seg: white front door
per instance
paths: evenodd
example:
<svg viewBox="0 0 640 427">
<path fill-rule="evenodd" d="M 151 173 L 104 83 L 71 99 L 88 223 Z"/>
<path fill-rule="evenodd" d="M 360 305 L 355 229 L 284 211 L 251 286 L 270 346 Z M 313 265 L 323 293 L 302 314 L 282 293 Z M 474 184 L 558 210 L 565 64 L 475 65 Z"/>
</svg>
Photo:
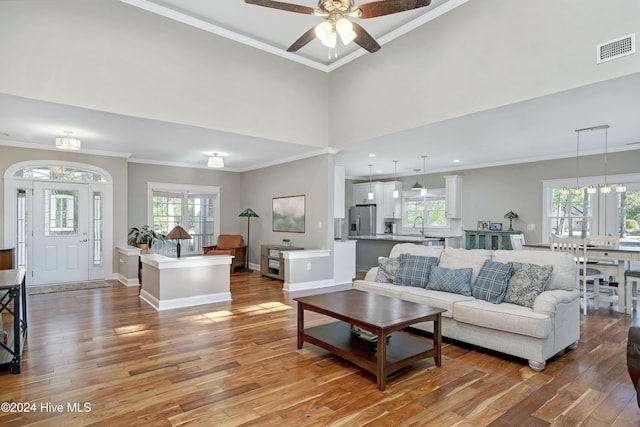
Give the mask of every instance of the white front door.
<svg viewBox="0 0 640 427">
<path fill-rule="evenodd" d="M 89 270 L 89 230 L 88 185 L 75 183 L 34 182 L 33 212 L 32 266 L 33 276 L 32 285 L 82 281 L 88 280 Z"/>
</svg>

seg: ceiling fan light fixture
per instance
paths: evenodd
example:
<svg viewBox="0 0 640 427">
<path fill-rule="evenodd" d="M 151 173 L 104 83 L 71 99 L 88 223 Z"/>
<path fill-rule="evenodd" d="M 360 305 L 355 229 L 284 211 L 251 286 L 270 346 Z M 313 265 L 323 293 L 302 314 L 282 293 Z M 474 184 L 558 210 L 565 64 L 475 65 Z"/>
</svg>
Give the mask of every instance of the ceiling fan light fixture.
<svg viewBox="0 0 640 427">
<path fill-rule="evenodd" d="M 316 26 L 315 29 L 315 33 L 319 40 L 323 42 L 333 33 L 333 30 L 331 25 L 328 21 L 324 21 Z"/>
<path fill-rule="evenodd" d="M 346 46 L 356 38 L 356 33 L 352 31 L 346 35 L 344 35 L 340 34 L 341 39 L 343 44 Z"/>
<path fill-rule="evenodd" d="M 330 48 L 335 48 L 335 47 L 337 43 L 337 35 L 335 32 L 331 32 L 327 37 L 326 39 L 322 40 L 322 44 Z"/>
<path fill-rule="evenodd" d="M 345 18 L 341 18 L 336 21 L 336 30 L 340 36 L 344 36 L 348 35 L 353 32 L 353 27 L 351 21 Z"/>
</svg>

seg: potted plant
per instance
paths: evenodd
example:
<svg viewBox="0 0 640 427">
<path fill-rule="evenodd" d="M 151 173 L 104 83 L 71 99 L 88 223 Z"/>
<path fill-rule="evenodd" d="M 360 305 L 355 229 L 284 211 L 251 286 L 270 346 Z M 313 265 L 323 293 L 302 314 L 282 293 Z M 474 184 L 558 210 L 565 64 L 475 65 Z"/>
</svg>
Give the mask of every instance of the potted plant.
<svg viewBox="0 0 640 427">
<path fill-rule="evenodd" d="M 146 225 L 140 228 L 134 227 L 131 228 L 128 235 L 128 244 L 136 246 L 141 248 L 141 253 L 148 253 L 148 249 L 152 246 L 153 242 L 159 238 L 155 231 Z"/>
</svg>

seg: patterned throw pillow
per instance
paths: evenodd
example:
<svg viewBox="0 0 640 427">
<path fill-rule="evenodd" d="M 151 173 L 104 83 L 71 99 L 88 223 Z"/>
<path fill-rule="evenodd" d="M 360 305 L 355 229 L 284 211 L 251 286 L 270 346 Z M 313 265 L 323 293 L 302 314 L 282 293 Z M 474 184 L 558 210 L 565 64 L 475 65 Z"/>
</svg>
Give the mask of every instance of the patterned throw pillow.
<svg viewBox="0 0 640 427">
<path fill-rule="evenodd" d="M 400 262 L 394 283 L 397 285 L 417 287 L 426 287 L 428 280 L 431 267 L 436 265 L 438 261 L 438 258 L 406 254 L 400 254 Z"/>
<path fill-rule="evenodd" d="M 475 282 L 472 286 L 472 295 L 476 298 L 484 300 L 496 304 L 503 302 L 507 289 L 512 270 L 512 265 L 486 260 L 480 270 Z"/>
<path fill-rule="evenodd" d="M 459 294 L 467 296 L 471 296 L 471 280 L 473 269 L 471 268 L 452 269 L 434 266 L 431 269 L 427 285 L 427 289 L 442 291 Z"/>
<path fill-rule="evenodd" d="M 379 262 L 378 270 L 376 278 L 376 282 L 389 283 L 393 283 L 395 279 L 398 269 L 400 262 L 400 258 L 396 257 L 380 257 Z"/>
<path fill-rule="evenodd" d="M 553 265 L 546 265 L 542 266 L 534 264 L 512 262 L 513 274 L 509 282 L 507 292 L 504 301 L 531 308 L 533 308 L 534 302 L 537 296 L 542 293 L 551 276 L 553 269 Z"/>
</svg>

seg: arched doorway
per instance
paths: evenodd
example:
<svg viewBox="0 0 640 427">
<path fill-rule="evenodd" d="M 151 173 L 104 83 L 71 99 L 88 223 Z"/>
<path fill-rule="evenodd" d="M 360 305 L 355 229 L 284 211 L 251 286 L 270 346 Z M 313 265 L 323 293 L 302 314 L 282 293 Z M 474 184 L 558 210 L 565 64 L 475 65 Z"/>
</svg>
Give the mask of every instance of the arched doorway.
<svg viewBox="0 0 640 427">
<path fill-rule="evenodd" d="M 108 249 L 112 247 L 112 205 L 113 184 L 110 174 L 101 168 L 81 163 L 58 161 L 29 161 L 14 164 L 6 170 L 4 180 L 4 226 L 5 246 L 15 247 L 18 266 L 27 268 L 27 285 L 35 285 L 105 279 L 110 277 L 112 270 L 112 258 Z"/>
</svg>

